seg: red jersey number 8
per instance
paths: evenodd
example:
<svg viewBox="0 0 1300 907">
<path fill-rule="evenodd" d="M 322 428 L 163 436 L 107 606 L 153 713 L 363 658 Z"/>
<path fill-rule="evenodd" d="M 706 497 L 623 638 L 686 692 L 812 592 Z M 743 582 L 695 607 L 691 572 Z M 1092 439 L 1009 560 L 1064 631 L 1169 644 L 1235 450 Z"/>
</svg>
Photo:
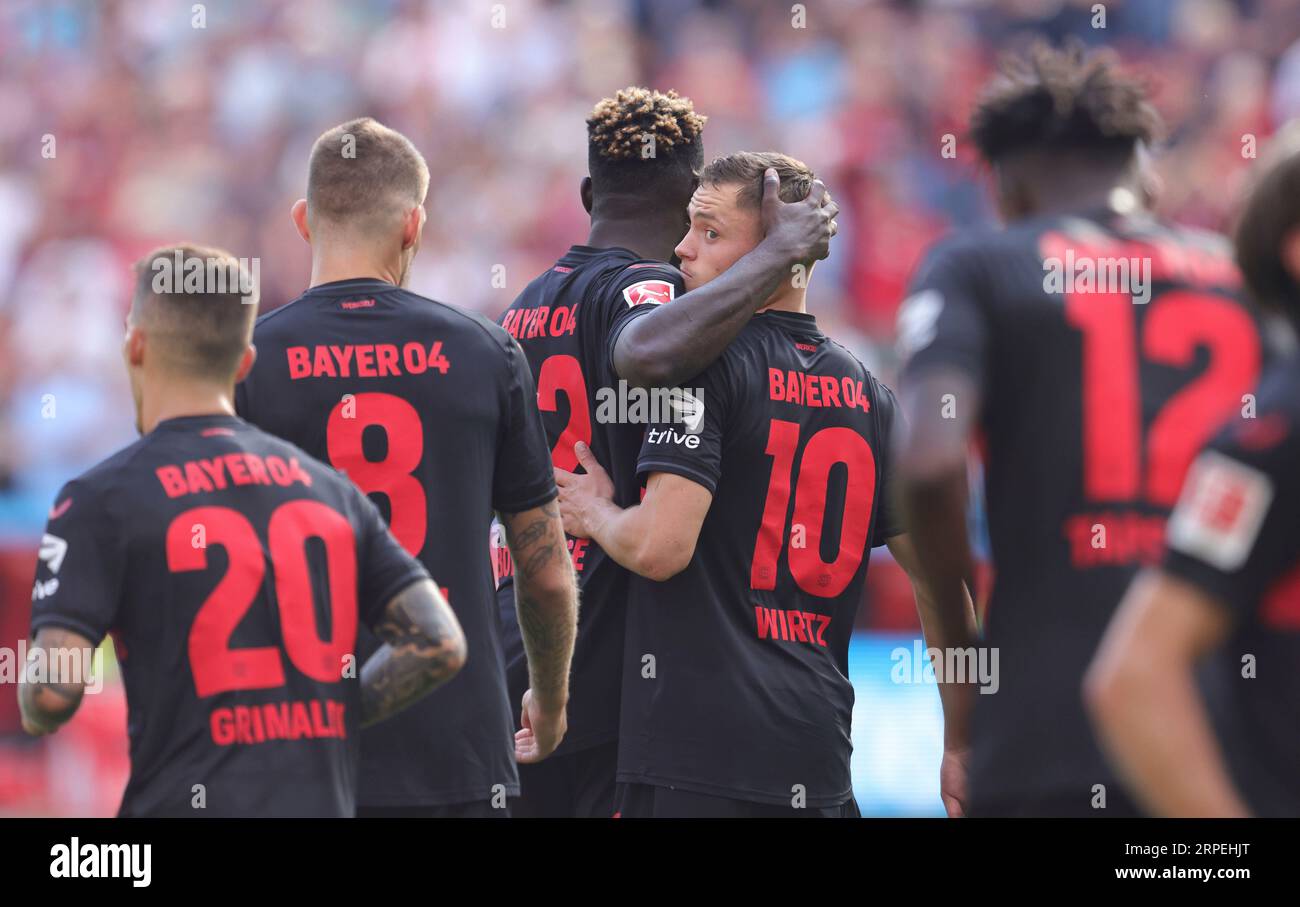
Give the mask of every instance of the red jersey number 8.
<svg viewBox="0 0 1300 907">
<path fill-rule="evenodd" d="M 388 499 L 390 508 L 390 530 L 405 550 L 413 556 L 418 556 L 424 545 L 427 531 L 427 500 L 424 488 L 413 473 L 422 459 L 424 438 L 422 422 L 416 409 L 404 399 L 388 393 L 362 393 L 344 398 L 331 412 L 327 428 L 327 452 L 331 465 L 343 472 L 364 494 L 381 493 Z M 387 438 L 387 453 L 381 460 L 370 460 L 365 457 L 362 443 L 364 431 L 371 426 L 382 428 Z"/>
</svg>

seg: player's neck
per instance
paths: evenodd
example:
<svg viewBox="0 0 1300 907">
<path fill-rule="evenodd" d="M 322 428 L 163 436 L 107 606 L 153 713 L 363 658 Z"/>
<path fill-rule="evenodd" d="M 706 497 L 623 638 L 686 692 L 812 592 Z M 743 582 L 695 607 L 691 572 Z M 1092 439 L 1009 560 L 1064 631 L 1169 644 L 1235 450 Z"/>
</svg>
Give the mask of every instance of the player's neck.
<svg viewBox="0 0 1300 907">
<path fill-rule="evenodd" d="M 313 254 L 310 287 L 343 280 L 374 279 L 400 286 L 402 277 L 400 261 L 388 262 L 374 259 L 362 253 L 322 251 L 313 250 Z"/>
<path fill-rule="evenodd" d="M 146 434 L 154 430 L 160 422 L 175 418 L 214 415 L 235 415 L 232 387 L 222 387 L 190 381 L 167 380 L 158 382 L 158 386 L 145 390 L 141 404 L 140 423 L 142 430 Z"/>
<path fill-rule="evenodd" d="M 617 247 L 629 249 L 641 258 L 662 261 L 671 259 L 676 243 L 681 237 L 669 240 L 665 237 L 657 240 L 641 228 L 627 228 L 623 225 L 612 224 L 600 225 L 593 223 L 586 244 L 594 248 L 608 248 Z"/>
<path fill-rule="evenodd" d="M 784 291 L 774 294 L 759 312 L 774 311 L 780 311 L 807 314 L 806 299 L 806 289 L 789 287 Z"/>
<path fill-rule="evenodd" d="M 1140 189 L 1129 180 L 1109 178 L 1105 174 L 1097 175 L 1077 175 L 1072 178 L 1065 178 L 1049 185 L 1040 186 L 1034 194 L 1036 203 L 1022 216 L 1031 217 L 1077 214 L 1107 210 L 1112 210 L 1124 214 L 1131 214 L 1144 205 Z"/>
<path fill-rule="evenodd" d="M 677 244 L 686 231 L 680 211 L 660 209 L 660 214 L 642 200 L 614 199 L 604 200 L 592 214 L 587 245 L 596 248 L 620 247 L 629 249 L 642 258 L 664 261 L 670 260 Z"/>
</svg>

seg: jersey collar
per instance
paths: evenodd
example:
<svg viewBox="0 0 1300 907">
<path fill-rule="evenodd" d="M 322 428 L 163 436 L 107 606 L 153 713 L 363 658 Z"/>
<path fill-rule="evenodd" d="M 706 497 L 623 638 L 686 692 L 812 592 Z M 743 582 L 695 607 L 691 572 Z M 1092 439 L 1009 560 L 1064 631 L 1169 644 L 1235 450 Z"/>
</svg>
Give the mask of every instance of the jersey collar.
<svg viewBox="0 0 1300 907">
<path fill-rule="evenodd" d="M 311 287 L 304 291 L 303 295 L 349 293 L 359 290 L 380 291 L 399 289 L 396 285 L 384 280 L 376 278 L 354 278 L 327 282 Z"/>
</svg>

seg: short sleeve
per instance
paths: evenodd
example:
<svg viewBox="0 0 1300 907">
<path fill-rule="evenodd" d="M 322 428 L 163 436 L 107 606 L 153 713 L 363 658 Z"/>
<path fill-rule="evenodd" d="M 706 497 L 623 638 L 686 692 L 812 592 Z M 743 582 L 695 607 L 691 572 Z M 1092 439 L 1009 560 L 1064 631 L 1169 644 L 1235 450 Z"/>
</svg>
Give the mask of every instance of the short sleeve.
<svg viewBox="0 0 1300 907">
<path fill-rule="evenodd" d="M 1167 529 L 1167 549 L 1163 565 L 1166 572 L 1193 584 L 1230 609 L 1237 620 L 1250 619 L 1267 600 L 1270 589 L 1286 574 L 1294 570 L 1300 557 L 1300 480 L 1293 469 L 1300 449 L 1294 423 L 1282 428 L 1282 413 L 1265 413 L 1262 406 L 1258 420 L 1234 420 L 1192 464 Z"/>
<path fill-rule="evenodd" d="M 102 492 L 81 479 L 65 485 L 56 499 L 40 542 L 39 557 L 32 597 L 32 636 L 42 627 L 57 626 L 79 633 L 96 646 L 113 627 L 118 617 L 126 560 L 123 548 L 121 527 L 114 524 L 104 505 Z"/>
<path fill-rule="evenodd" d="M 667 409 L 671 416 L 648 425 L 637 463 L 638 478 L 644 484 L 650 474 L 661 472 L 682 476 L 701 485 L 713 493 L 721 476 L 723 436 L 733 392 L 725 357 L 712 364 L 702 375 L 680 388 L 665 391 L 669 396 Z"/>
<path fill-rule="evenodd" d="M 507 368 L 501 433 L 499 437 L 493 483 L 493 508 L 500 512 L 517 513 L 538 507 L 554 499 L 557 495 L 549 446 L 537 400 L 535 384 L 524 353 L 515 339 L 506 337 Z"/>
<path fill-rule="evenodd" d="M 685 291 L 684 277 L 679 270 L 665 262 L 633 262 L 616 275 L 604 291 L 602 299 L 603 335 L 606 340 L 605 357 L 611 374 L 618 374 L 613 367 L 613 353 L 619 336 L 631 321 L 647 314 L 660 305 L 670 303 Z"/>
<path fill-rule="evenodd" d="M 429 573 L 419 561 L 402 548 L 390 531 L 374 503 L 357 489 L 351 488 L 360 521 L 358 536 L 358 603 L 359 615 L 363 623 L 372 629 L 382 618 L 387 604 L 398 594 L 413 583 L 429 578 Z"/>
<path fill-rule="evenodd" d="M 977 297 L 982 277 L 977 263 L 970 255 L 950 246 L 941 245 L 931 252 L 917 270 L 898 315 L 897 336 L 898 353 L 903 363 L 901 373 L 904 381 L 925 371 L 940 368 L 956 369 L 969 375 L 977 386 L 983 386 L 987 373 L 989 334 L 986 311 Z"/>
<path fill-rule="evenodd" d="M 904 523 L 898 511 L 894 486 L 895 473 L 893 451 L 897 426 L 901 425 L 903 417 L 891 388 L 877 381 L 874 408 L 876 415 L 877 434 L 874 453 L 879 464 L 880 479 L 876 494 L 878 505 L 871 546 L 878 547 L 892 538 L 905 532 Z"/>
</svg>

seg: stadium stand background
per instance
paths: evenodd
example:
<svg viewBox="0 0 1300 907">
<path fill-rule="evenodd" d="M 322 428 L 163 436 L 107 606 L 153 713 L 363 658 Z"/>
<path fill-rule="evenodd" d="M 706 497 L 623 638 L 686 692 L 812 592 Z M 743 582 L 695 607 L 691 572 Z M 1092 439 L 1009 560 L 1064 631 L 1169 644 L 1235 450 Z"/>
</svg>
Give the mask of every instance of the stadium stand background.
<svg viewBox="0 0 1300 907">
<path fill-rule="evenodd" d="M 575 188 L 584 171 L 583 119 L 595 99 L 633 82 L 681 91 L 707 116 L 706 155 L 771 147 L 807 160 L 844 208 L 832 259 L 818 266 L 809 306 L 830 332 L 890 381 L 893 316 L 922 247 L 949 228 L 989 220 L 984 181 L 960 127 L 997 54 L 1037 36 L 1110 46 L 1148 78 L 1172 131 L 1161 161 L 1164 213 L 1193 224 L 1224 229 L 1245 165 L 1242 136 L 1264 137 L 1300 111 L 1300 15 L 1293 0 L 1110 0 L 1104 29 L 1092 28 L 1094 4 L 1069 0 L 804 3 L 806 28 L 792 28 L 792 4 L 759 0 L 593 0 L 504 2 L 505 28 L 492 28 L 493 4 L 484 0 L 316 0 L 208 2 L 204 28 L 195 28 L 190 0 L 7 0 L 0 8 L 0 450 L 0 645 L 12 648 L 24 633 L 36 550 L 46 510 L 62 482 L 135 437 L 119 349 L 130 261 L 156 244 L 188 237 L 261 259 L 263 307 L 282 305 L 305 286 L 310 256 L 289 222 L 289 206 L 303 191 L 308 148 L 320 131 L 353 115 L 370 114 L 410 135 L 430 162 L 429 221 L 411 285 L 418 292 L 497 316 L 524 284 L 587 230 Z M 939 726 L 934 688 L 890 684 L 889 653 L 917 632 L 906 582 L 885 557 L 875 560 L 855 646 L 855 786 L 866 813 L 936 815 Z M 0 690 L 0 814 L 111 814 L 125 777 L 124 701 L 112 682 L 69 727 L 50 740 L 30 742 L 19 732 L 14 690 Z M 945 133 L 957 137 L 955 160 L 940 155 Z M 505 287 L 492 286 L 493 266 L 505 267 Z"/>
</svg>

